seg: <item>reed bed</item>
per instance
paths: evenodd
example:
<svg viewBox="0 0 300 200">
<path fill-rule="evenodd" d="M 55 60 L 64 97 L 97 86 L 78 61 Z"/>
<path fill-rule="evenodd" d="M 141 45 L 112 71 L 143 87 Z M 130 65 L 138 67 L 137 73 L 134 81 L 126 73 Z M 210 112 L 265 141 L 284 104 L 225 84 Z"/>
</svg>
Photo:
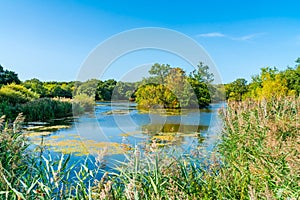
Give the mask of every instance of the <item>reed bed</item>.
<svg viewBox="0 0 300 200">
<path fill-rule="evenodd" d="M 65 156 L 55 159 L 42 157 L 28 149 L 28 144 L 16 125 L 22 120 L 20 115 L 13 125 L 9 127 L 2 118 L 0 139 L 1 143 L 0 172 L 0 199 L 7 199 L 300 199 L 300 136 L 299 132 L 300 98 L 290 97 L 286 98 L 258 101 L 229 102 L 226 108 L 220 111 L 223 121 L 222 139 L 207 163 L 202 163 L 203 157 L 198 153 L 178 157 L 173 155 L 158 146 L 154 140 L 141 151 L 138 147 L 131 150 L 124 162 L 120 162 L 112 172 L 106 172 L 100 180 L 96 178 L 102 167 L 102 161 L 105 156 L 100 151 L 95 163 L 98 167 L 91 171 L 83 163 L 79 169 L 75 170 L 75 166 L 68 163 L 69 157 Z M 76 175 L 71 177 L 72 173 Z"/>
</svg>

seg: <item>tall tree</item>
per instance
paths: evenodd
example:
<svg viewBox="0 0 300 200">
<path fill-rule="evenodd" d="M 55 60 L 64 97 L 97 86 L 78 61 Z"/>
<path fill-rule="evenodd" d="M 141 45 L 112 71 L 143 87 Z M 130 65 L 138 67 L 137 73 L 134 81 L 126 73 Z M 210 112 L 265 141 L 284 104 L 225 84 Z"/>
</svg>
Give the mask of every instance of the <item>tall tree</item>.
<svg viewBox="0 0 300 200">
<path fill-rule="evenodd" d="M 203 62 L 199 62 L 199 65 L 198 63 L 197 68 L 190 73 L 190 77 L 195 79 L 199 82 L 205 83 L 207 84 L 211 84 L 214 80 L 214 75 L 209 70 L 209 66 L 204 64 Z"/>
<path fill-rule="evenodd" d="M 241 78 L 239 78 L 232 82 L 233 83 L 226 84 L 225 88 L 226 90 L 226 99 L 230 100 L 241 101 L 244 94 L 246 94 L 248 91 L 247 81 L 245 79 Z"/>
<path fill-rule="evenodd" d="M 155 63 L 151 68 L 149 71 L 149 74 L 152 75 L 156 75 L 158 83 L 160 84 L 164 84 L 165 83 L 165 79 L 169 73 L 170 69 L 171 69 L 170 65 L 166 64 L 161 64 Z"/>
<path fill-rule="evenodd" d="M 46 95 L 47 90 L 46 89 L 43 85 L 43 81 L 42 83 L 39 79 L 33 78 L 34 79 L 27 80 L 21 84 L 28 89 L 30 89 L 34 92 L 35 92 L 41 96 L 39 97 L 45 97 Z"/>
<path fill-rule="evenodd" d="M 4 70 L 2 66 L 0 64 L 0 85 L 4 85 L 12 83 L 20 84 L 21 81 L 19 80 L 18 76 L 15 72 L 7 70 Z"/>
</svg>

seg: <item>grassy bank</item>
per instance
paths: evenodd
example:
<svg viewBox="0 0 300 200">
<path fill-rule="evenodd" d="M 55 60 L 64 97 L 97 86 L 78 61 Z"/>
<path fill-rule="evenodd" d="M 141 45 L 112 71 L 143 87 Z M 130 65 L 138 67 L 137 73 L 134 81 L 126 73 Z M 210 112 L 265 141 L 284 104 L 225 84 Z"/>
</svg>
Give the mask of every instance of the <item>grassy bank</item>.
<svg viewBox="0 0 300 200">
<path fill-rule="evenodd" d="M 103 154 L 99 154 L 96 163 L 99 167 L 95 170 L 89 170 L 83 165 L 75 174 L 74 178 L 69 178 L 71 172 L 75 168 L 67 164 L 68 160 L 64 158 L 56 160 L 48 158 L 39 159 L 38 154 L 30 152 L 26 145 L 26 140 L 17 129 L 18 119 L 11 128 L 5 127 L 2 122 L 0 138 L 1 143 L 0 184 L 0 199 L 296 199 L 300 198 L 300 136 L 299 132 L 300 98 L 286 98 L 258 102 L 254 101 L 234 102 L 228 103 L 227 108 L 221 111 L 224 124 L 222 135 L 222 140 L 212 157 L 209 163 L 198 163 L 204 156 L 195 152 L 187 157 L 175 158 L 163 152 L 154 141 L 147 146 L 144 152 L 136 148 L 129 153 L 128 160 L 117 167 L 114 173 L 105 174 L 100 181 L 95 179 L 103 158 Z"/>
<path fill-rule="evenodd" d="M 222 141 L 216 150 L 218 154 L 217 159 L 212 158 L 210 166 L 197 163 L 203 156 L 194 156 L 188 159 L 184 158 L 177 159 L 164 155 L 152 146 L 146 155 L 142 155 L 138 152 L 119 168 L 120 173 L 114 175 L 108 184 L 111 190 L 105 194 L 108 198 L 123 199 L 238 199 L 300 199 L 300 137 L 299 130 L 300 98 L 283 98 L 266 101 L 256 102 L 252 101 L 236 102 L 230 102 L 227 107 L 222 113 L 224 124 L 224 129 L 222 133 Z"/>
</svg>

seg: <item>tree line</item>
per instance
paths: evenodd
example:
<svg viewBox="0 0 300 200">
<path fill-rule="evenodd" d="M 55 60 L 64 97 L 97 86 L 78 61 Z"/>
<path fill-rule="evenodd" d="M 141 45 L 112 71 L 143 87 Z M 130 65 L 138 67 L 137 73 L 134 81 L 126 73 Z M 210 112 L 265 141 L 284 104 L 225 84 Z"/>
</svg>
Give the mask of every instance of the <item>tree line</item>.
<svg viewBox="0 0 300 200">
<path fill-rule="evenodd" d="M 239 78 L 232 82 L 225 85 L 226 97 L 227 100 L 240 101 L 250 98 L 251 99 L 258 100 L 276 98 L 283 96 L 299 96 L 300 92 L 300 58 L 298 58 L 294 67 L 287 67 L 287 69 L 281 71 L 274 67 L 266 67 L 261 69 L 260 74 L 253 76 L 249 84 L 244 78 Z"/>
<path fill-rule="evenodd" d="M 75 107 L 79 113 L 86 111 L 93 110 L 93 101 L 130 100 L 135 101 L 139 108 L 147 109 L 154 108 L 169 108 L 173 109 L 182 108 L 207 107 L 210 103 L 224 100 L 235 101 L 241 101 L 248 98 L 256 100 L 275 98 L 282 96 L 299 96 L 300 92 L 300 58 L 297 58 L 295 67 L 288 67 L 287 69 L 280 71 L 275 67 L 268 67 L 262 68 L 260 74 L 252 76 L 252 80 L 248 83 L 245 78 L 239 78 L 230 83 L 217 85 L 213 84 L 214 78 L 213 74 L 209 72 L 209 67 L 201 62 L 196 67 L 192 72 L 188 73 L 183 69 L 179 67 L 172 67 L 167 64 L 154 64 L 149 71 L 149 76 L 138 82 L 124 82 L 111 79 L 102 81 L 102 80 L 93 79 L 83 82 L 76 81 L 66 82 L 56 82 L 58 81 L 44 82 L 35 78 L 21 82 L 17 75 L 14 71 L 5 70 L 0 64 L 0 115 L 20 112 L 24 110 L 19 108 L 27 104 L 31 106 L 35 105 L 33 102 L 39 99 L 43 99 L 48 98 L 48 100 L 39 100 L 38 105 L 47 104 L 55 98 L 64 103 L 68 101 L 60 99 L 71 99 L 73 103 L 77 103 Z M 72 113 L 70 104 L 64 106 L 60 105 L 63 113 Z M 51 103 L 56 108 L 60 106 Z M 25 106 L 29 113 L 30 109 Z M 43 110 L 42 107 L 36 110 Z M 68 107 L 68 112 L 64 107 Z"/>
</svg>

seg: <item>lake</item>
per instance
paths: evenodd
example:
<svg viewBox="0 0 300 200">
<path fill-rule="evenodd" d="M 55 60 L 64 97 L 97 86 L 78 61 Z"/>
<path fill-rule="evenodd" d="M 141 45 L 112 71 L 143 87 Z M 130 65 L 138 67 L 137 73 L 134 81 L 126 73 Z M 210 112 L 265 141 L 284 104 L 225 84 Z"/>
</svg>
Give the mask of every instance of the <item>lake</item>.
<svg viewBox="0 0 300 200">
<path fill-rule="evenodd" d="M 222 125 L 217 111 L 226 104 L 222 103 L 212 104 L 207 109 L 179 110 L 168 110 L 164 109 L 145 111 L 138 110 L 135 103 L 129 102 L 97 102 L 93 113 L 86 114 L 79 117 L 74 117 L 62 120 L 55 120 L 50 123 L 29 123 L 27 127 L 27 134 L 32 142 L 37 146 L 41 145 L 46 148 L 42 151 L 45 155 L 49 153 L 53 156 L 61 154 L 72 154 L 71 160 L 80 162 L 88 156 L 91 158 L 105 149 L 106 170 L 114 166 L 115 160 L 124 161 L 126 153 L 135 148 L 143 149 L 145 145 L 151 143 L 154 139 L 158 146 L 174 153 L 174 148 L 178 154 L 189 154 L 196 151 L 208 156 L 219 140 L 220 132 Z"/>
</svg>

